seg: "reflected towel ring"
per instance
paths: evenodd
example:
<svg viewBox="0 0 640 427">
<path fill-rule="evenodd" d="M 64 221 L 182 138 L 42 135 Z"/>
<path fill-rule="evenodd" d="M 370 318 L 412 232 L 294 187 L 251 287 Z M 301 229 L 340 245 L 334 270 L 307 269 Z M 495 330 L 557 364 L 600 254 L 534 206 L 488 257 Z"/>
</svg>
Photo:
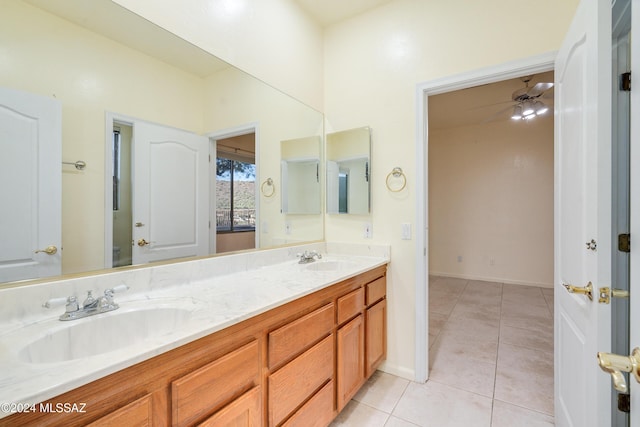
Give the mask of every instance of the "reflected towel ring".
<svg viewBox="0 0 640 427">
<path fill-rule="evenodd" d="M 405 187 L 407 182 L 406 177 L 401 168 L 399 167 L 394 167 L 392 171 L 387 175 L 386 180 L 386 185 L 389 191 L 395 192 L 399 192 L 403 190 Z M 402 180 L 402 184 L 399 188 L 395 188 L 395 189 L 391 187 L 389 181 L 392 176 L 397 179 L 397 178 L 401 178 Z"/>
<path fill-rule="evenodd" d="M 74 167 L 78 170 L 84 170 L 86 166 L 86 162 L 82 161 L 83 160 L 79 160 L 75 162 L 68 162 L 62 161 L 62 164 L 75 166 Z"/>
<path fill-rule="evenodd" d="M 270 197 L 274 195 L 275 191 L 275 187 L 272 179 L 271 178 L 267 178 L 262 184 L 261 186 L 261 190 L 262 194 L 266 197 Z M 269 192 L 265 192 L 265 186 L 270 187 L 271 187 L 271 191 Z"/>
</svg>

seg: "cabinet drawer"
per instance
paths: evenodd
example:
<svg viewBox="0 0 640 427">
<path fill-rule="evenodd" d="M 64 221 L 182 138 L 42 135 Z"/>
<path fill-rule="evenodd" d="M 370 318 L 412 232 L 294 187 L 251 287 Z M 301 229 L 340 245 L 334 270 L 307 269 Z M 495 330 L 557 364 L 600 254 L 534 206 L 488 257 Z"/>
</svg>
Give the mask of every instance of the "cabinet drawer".
<svg viewBox="0 0 640 427">
<path fill-rule="evenodd" d="M 334 305 L 331 303 L 284 326 L 269 333 L 268 340 L 269 367 L 272 368 L 294 357 L 308 348 L 313 344 L 331 333 L 334 321 Z"/>
<path fill-rule="evenodd" d="M 178 426 L 190 425 L 223 406 L 235 398 L 239 392 L 245 391 L 251 387 L 258 384 L 259 376 L 259 354 L 257 341 L 254 341 L 218 359 L 171 383 L 172 415 L 173 425 Z"/>
<path fill-rule="evenodd" d="M 385 297 L 386 293 L 386 277 L 382 277 L 366 285 L 366 305 L 369 306 L 376 302 Z"/>
<path fill-rule="evenodd" d="M 125 426 L 149 426 L 153 425 L 152 399 L 150 395 L 146 395 L 117 410 L 108 415 L 103 417 L 88 425 L 87 427 Z"/>
<path fill-rule="evenodd" d="M 330 381 L 307 402 L 290 418 L 281 426 L 286 427 L 324 427 L 328 425 L 333 418 L 333 412 L 334 406 L 333 402 L 334 382 Z"/>
<path fill-rule="evenodd" d="M 338 319 L 338 323 L 341 324 L 360 313 L 364 306 L 364 288 L 359 288 L 344 296 L 339 298 L 337 301 Z"/>
<path fill-rule="evenodd" d="M 297 407 L 322 386 L 323 383 L 332 378 L 334 366 L 334 336 L 330 335 L 319 343 L 271 375 L 268 380 L 269 386 L 269 424 L 275 426 L 283 420 Z"/>
<path fill-rule="evenodd" d="M 232 402 L 202 423 L 197 427 L 257 427 L 261 425 L 262 412 L 261 411 L 261 399 L 260 386 L 257 386 Z"/>
</svg>

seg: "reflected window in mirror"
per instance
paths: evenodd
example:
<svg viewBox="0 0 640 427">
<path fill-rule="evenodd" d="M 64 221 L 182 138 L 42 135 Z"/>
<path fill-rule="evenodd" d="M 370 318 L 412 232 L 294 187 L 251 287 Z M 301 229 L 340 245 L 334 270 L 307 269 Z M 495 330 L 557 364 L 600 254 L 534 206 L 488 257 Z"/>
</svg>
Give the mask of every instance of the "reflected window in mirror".
<svg viewBox="0 0 640 427">
<path fill-rule="evenodd" d="M 113 154 L 113 210 L 115 211 L 119 210 L 120 202 L 120 193 L 121 171 L 120 167 L 121 163 L 121 144 L 120 129 L 115 127 L 114 126 L 113 137 L 113 144 L 112 148 Z"/>
<path fill-rule="evenodd" d="M 217 146 L 216 173 L 216 228 L 218 233 L 225 233 L 255 231 L 256 209 L 256 176 L 255 153 L 251 147 L 254 139 L 254 134 L 249 134 L 218 141 Z"/>
</svg>

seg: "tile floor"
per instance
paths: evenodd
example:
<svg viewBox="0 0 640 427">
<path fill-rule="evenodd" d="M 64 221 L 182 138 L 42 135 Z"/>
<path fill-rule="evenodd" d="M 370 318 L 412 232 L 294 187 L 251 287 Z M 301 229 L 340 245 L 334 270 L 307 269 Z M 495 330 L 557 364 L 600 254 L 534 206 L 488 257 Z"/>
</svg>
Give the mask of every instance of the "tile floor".
<svg viewBox="0 0 640 427">
<path fill-rule="evenodd" d="M 332 426 L 401 427 L 508 427 L 519 426 L 534 427 L 553 426 L 553 289 L 437 277 L 430 277 L 429 343 L 430 349 L 430 380 L 423 385 L 377 371 L 332 424 Z"/>
</svg>

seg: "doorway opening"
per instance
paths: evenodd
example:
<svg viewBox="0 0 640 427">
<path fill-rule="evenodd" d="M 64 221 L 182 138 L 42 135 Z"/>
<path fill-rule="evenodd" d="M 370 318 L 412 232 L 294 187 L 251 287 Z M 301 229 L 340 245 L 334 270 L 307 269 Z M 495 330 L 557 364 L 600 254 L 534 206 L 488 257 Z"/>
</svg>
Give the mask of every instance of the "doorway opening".
<svg viewBox="0 0 640 427">
<path fill-rule="evenodd" d="M 257 197 L 256 178 L 255 131 L 248 133 L 216 140 L 216 151 L 215 174 L 210 175 L 215 178 L 215 187 L 216 253 L 252 249 L 256 248 L 256 201 Z"/>
<path fill-rule="evenodd" d="M 112 172 L 113 177 L 112 198 L 113 211 L 112 218 L 113 229 L 112 238 L 113 243 L 112 250 L 112 267 L 118 267 L 132 265 L 132 226 L 133 222 L 132 203 L 132 141 L 133 127 L 128 123 L 114 122 L 113 128 L 112 151 L 113 155 Z"/>
<path fill-rule="evenodd" d="M 428 328 L 428 310 L 429 298 L 428 293 L 429 255 L 428 176 L 429 172 L 428 165 L 429 138 L 428 123 L 428 100 L 431 96 L 501 81 L 553 70 L 554 66 L 555 52 L 546 54 L 471 72 L 423 83 L 417 86 L 416 125 L 416 154 L 417 164 L 416 191 L 417 197 L 416 228 L 421 231 L 416 234 L 416 253 L 419 254 L 416 261 L 416 339 L 416 357 L 415 380 L 422 383 L 428 379 L 428 368 L 429 364 L 428 345 L 429 341 Z"/>
</svg>

